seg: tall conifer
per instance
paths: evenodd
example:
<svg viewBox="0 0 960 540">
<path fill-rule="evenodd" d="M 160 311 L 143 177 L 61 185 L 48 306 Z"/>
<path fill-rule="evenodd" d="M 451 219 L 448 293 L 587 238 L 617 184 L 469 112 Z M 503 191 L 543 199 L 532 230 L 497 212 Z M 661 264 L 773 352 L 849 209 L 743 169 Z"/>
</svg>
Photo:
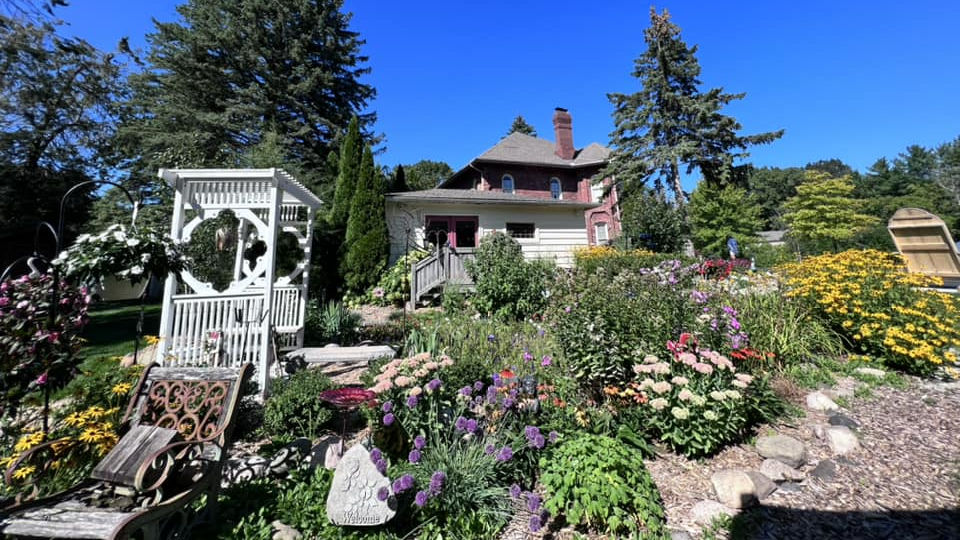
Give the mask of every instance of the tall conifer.
<svg viewBox="0 0 960 540">
<path fill-rule="evenodd" d="M 359 178 L 352 200 L 346 232 L 346 254 L 343 266 L 343 273 L 348 291 L 359 295 L 377 283 L 387 261 L 389 242 L 385 217 L 385 178 L 375 168 L 372 151 L 368 145 L 364 150 L 360 168 Z"/>
<path fill-rule="evenodd" d="M 362 143 L 359 131 L 359 123 L 357 117 L 353 117 L 349 124 L 346 136 L 341 144 L 338 162 L 338 173 L 330 221 L 334 228 L 341 229 L 346 227 L 356 189 L 358 185 L 361 166 Z"/>
</svg>

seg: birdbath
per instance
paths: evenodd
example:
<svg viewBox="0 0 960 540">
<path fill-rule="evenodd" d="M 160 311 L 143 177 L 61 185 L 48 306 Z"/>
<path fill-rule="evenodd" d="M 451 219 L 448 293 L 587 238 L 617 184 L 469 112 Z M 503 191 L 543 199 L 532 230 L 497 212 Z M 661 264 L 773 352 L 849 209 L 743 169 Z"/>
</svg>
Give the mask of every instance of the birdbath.
<svg viewBox="0 0 960 540">
<path fill-rule="evenodd" d="M 324 391 L 319 394 L 319 399 L 331 405 L 340 411 L 342 419 L 341 437 L 338 450 L 338 457 L 343 456 L 343 451 L 348 413 L 354 411 L 361 405 L 375 399 L 376 395 L 374 392 L 365 389 L 352 387 L 345 387 L 343 388 L 335 389 Z"/>
</svg>

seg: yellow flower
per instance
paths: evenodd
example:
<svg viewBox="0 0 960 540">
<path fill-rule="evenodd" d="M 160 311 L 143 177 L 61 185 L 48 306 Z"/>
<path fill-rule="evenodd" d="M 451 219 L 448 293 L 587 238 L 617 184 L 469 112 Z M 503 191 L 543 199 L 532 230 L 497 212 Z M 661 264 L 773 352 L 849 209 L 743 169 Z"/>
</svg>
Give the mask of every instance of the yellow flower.
<svg viewBox="0 0 960 540">
<path fill-rule="evenodd" d="M 115 395 L 126 395 L 132 388 L 132 383 L 122 382 L 117 384 L 112 387 L 111 392 Z"/>
<path fill-rule="evenodd" d="M 13 478 L 18 479 L 23 479 L 28 477 L 36 471 L 36 467 L 31 465 L 24 465 L 16 469 L 13 473 Z"/>
<path fill-rule="evenodd" d="M 145 340 L 148 345 L 155 345 L 160 342 L 160 338 L 157 336 L 151 335 L 147 335 L 143 337 L 145 338 Z"/>
<path fill-rule="evenodd" d="M 14 447 L 15 452 L 24 452 L 43 442 L 44 438 L 44 434 L 40 431 L 24 434 L 17 442 Z"/>
</svg>

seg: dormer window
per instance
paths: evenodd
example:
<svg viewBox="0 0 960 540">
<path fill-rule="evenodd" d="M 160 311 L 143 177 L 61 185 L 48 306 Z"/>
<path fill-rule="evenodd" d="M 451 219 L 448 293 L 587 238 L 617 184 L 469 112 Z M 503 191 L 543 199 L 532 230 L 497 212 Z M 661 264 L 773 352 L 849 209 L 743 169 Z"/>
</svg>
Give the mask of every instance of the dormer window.
<svg viewBox="0 0 960 540">
<path fill-rule="evenodd" d="M 503 192 L 513 194 L 514 192 L 514 178 L 510 175 L 504 175 L 502 178 L 502 182 L 501 184 Z"/>
<path fill-rule="evenodd" d="M 552 199 L 562 199 L 562 190 L 560 181 L 556 178 L 550 178 L 550 192 Z"/>
</svg>

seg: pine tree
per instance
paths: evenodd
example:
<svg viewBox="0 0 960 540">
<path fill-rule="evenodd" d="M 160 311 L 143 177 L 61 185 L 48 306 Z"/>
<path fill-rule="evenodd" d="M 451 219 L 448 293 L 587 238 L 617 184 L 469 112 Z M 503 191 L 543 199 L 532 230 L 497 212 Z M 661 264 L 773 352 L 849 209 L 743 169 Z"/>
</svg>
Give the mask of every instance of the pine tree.
<svg viewBox="0 0 960 540">
<path fill-rule="evenodd" d="M 695 247 L 708 255 L 723 256 L 726 252 L 726 243 L 729 238 L 734 237 L 740 245 L 746 245 L 755 238 L 755 234 L 761 227 L 763 223 L 761 215 L 762 209 L 744 189 L 731 185 L 721 186 L 701 181 L 692 194 L 689 207 L 691 234 Z"/>
<path fill-rule="evenodd" d="M 689 47 L 681 38 L 679 28 L 670 21 L 669 13 L 665 10 L 660 15 L 651 7 L 651 24 L 643 34 L 648 49 L 636 59 L 633 75 L 639 79 L 641 91 L 631 94 L 612 93 L 607 96 L 613 104 L 615 129 L 611 135 L 612 156 L 607 174 L 614 175 L 624 184 L 653 182 L 658 190 L 665 183 L 673 192 L 675 199 L 680 205 L 684 199 L 681 183 L 681 167 L 685 164 L 687 174 L 698 168 L 705 180 L 717 184 L 727 184 L 735 172 L 734 161 L 747 156 L 746 147 L 770 142 L 782 136 L 782 131 L 743 136 L 736 135 L 741 126 L 734 118 L 721 114 L 721 109 L 730 102 L 743 98 L 745 94 L 725 94 L 721 87 L 700 92 L 700 67 L 696 58 L 697 46 Z"/>
<path fill-rule="evenodd" d="M 394 173 L 392 182 L 390 188 L 390 192 L 404 192 L 411 191 L 407 183 L 404 169 L 402 165 L 398 165 Z"/>
<path fill-rule="evenodd" d="M 359 177 L 351 204 L 346 233 L 346 253 L 342 270 L 348 292 L 359 295 L 376 284 L 386 265 L 389 248 L 389 240 L 385 218 L 385 178 L 375 170 L 372 150 L 366 145 L 363 154 Z"/>
<path fill-rule="evenodd" d="M 854 237 L 858 233 L 877 222 L 877 218 L 869 215 L 857 213 L 859 201 L 851 196 L 854 189 L 851 179 L 847 176 L 836 178 L 820 171 L 807 171 L 805 180 L 796 188 L 797 194 L 784 204 L 786 211 L 783 218 L 790 228 L 791 234 L 801 241 L 812 242 L 829 242 L 835 250 L 839 248 L 839 243 Z"/>
<path fill-rule="evenodd" d="M 333 206 L 331 211 L 330 220 L 331 225 L 338 230 L 346 227 L 348 219 L 352 206 L 352 201 L 358 186 L 361 165 L 362 149 L 362 142 L 359 131 L 359 119 L 355 116 L 349 123 L 346 136 L 341 144 L 339 157 L 337 162 L 339 171 L 336 183 Z"/>
<path fill-rule="evenodd" d="M 517 132 L 536 137 L 537 135 L 535 128 L 528 124 L 522 115 L 518 115 L 513 121 L 507 135 Z"/>
</svg>

